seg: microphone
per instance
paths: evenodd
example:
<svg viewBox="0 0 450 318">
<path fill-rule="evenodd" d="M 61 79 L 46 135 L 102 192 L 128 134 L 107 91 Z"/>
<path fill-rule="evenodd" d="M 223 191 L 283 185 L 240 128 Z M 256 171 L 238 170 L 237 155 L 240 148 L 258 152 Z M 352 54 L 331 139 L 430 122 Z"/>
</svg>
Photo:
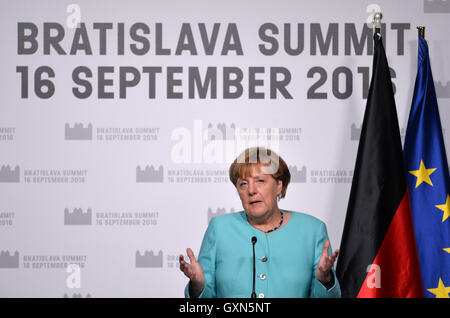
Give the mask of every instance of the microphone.
<svg viewBox="0 0 450 318">
<path fill-rule="evenodd" d="M 251 296 L 251 298 L 256 298 L 255 285 L 255 277 L 256 273 L 255 262 L 255 244 L 257 241 L 257 239 L 254 235 L 251 239 L 253 250 L 253 288 Z"/>
</svg>

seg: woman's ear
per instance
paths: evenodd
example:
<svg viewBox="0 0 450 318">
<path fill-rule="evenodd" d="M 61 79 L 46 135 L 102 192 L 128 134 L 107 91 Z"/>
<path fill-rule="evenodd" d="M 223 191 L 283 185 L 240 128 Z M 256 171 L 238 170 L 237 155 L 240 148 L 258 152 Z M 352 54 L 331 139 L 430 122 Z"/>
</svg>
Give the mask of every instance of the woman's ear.
<svg viewBox="0 0 450 318">
<path fill-rule="evenodd" d="M 277 180 L 277 195 L 281 195 L 282 187 L 283 189 L 283 184 L 282 180 Z"/>
</svg>

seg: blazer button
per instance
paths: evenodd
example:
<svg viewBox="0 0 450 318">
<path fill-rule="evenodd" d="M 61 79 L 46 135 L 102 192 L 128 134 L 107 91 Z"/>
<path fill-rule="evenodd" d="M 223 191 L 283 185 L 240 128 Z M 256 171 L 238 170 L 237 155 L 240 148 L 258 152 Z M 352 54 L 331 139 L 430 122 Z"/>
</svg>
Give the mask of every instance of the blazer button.
<svg viewBox="0 0 450 318">
<path fill-rule="evenodd" d="M 268 258 L 265 256 L 260 260 L 263 262 L 267 262 Z"/>
<path fill-rule="evenodd" d="M 260 274 L 259 276 L 261 280 L 265 280 L 266 278 L 266 274 Z"/>
</svg>

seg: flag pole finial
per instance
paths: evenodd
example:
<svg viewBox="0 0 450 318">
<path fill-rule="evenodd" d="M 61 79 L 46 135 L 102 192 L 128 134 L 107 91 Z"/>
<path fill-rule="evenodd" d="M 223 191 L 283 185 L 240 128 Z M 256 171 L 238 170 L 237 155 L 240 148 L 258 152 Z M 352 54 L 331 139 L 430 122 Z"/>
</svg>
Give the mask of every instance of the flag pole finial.
<svg viewBox="0 0 450 318">
<path fill-rule="evenodd" d="M 424 38 L 425 38 L 425 26 L 417 26 L 418 32 L 419 37 Z"/>
<path fill-rule="evenodd" d="M 372 24 L 373 24 L 375 29 L 375 33 L 380 34 L 381 32 L 381 21 L 383 17 L 383 14 L 380 12 L 375 12 L 373 16 Z"/>
</svg>

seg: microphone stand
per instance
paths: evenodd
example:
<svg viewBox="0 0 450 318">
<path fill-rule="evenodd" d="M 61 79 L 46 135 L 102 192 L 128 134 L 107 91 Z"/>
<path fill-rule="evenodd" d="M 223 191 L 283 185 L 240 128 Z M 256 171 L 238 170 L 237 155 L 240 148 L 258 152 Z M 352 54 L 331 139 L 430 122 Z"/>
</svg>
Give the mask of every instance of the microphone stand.
<svg viewBox="0 0 450 318">
<path fill-rule="evenodd" d="M 255 244 L 257 241 L 257 239 L 254 235 L 251 240 L 252 241 L 253 255 L 253 290 L 251 296 L 251 298 L 256 298 L 255 285 L 256 268 L 255 263 Z"/>
</svg>

